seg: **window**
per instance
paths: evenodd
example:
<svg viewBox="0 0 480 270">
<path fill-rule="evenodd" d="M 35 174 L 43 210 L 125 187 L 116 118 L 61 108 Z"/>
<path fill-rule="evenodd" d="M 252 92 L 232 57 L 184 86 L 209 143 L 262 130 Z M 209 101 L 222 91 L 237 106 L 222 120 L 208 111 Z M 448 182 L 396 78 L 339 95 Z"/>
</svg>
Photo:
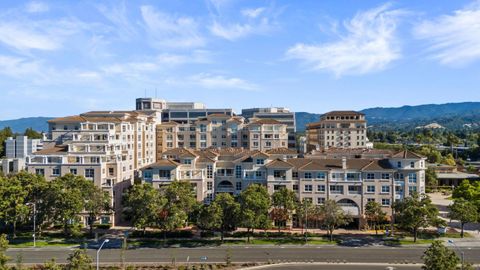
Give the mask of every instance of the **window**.
<svg viewBox="0 0 480 270">
<path fill-rule="evenodd" d="M 331 187 L 330 185 L 330 192 L 333 194 L 343 194 L 343 186 L 332 185 Z"/>
<path fill-rule="evenodd" d="M 152 179 L 153 175 L 152 171 L 145 171 L 144 174 L 144 178 L 147 179 Z"/>
<path fill-rule="evenodd" d="M 367 198 L 367 203 L 370 202 L 375 202 L 375 198 Z"/>
<path fill-rule="evenodd" d="M 236 190 L 240 191 L 241 189 L 242 191 L 242 183 L 240 182 L 236 182 Z"/>
<path fill-rule="evenodd" d="M 318 171 L 317 176 L 316 178 L 321 180 L 325 180 L 326 178 L 326 174 L 323 172 L 319 172 Z"/>
<path fill-rule="evenodd" d="M 191 164 L 192 162 L 192 160 L 190 159 L 184 159 L 183 162 L 183 164 Z"/>
<path fill-rule="evenodd" d="M 114 175 L 114 168 L 109 168 L 108 171 L 109 171 L 109 175 L 112 176 Z"/>
<path fill-rule="evenodd" d="M 400 168 L 402 167 L 402 164 L 399 160 L 397 163 L 397 167 Z"/>
<path fill-rule="evenodd" d="M 44 173 L 44 169 L 35 169 L 35 173 L 38 175 L 42 175 L 43 177 Z"/>
<path fill-rule="evenodd" d="M 325 198 L 317 198 L 317 204 L 321 205 L 325 203 Z"/>
<path fill-rule="evenodd" d="M 382 173 L 382 179 L 385 180 L 389 180 L 390 178 L 390 174 L 388 173 Z"/>
<path fill-rule="evenodd" d="M 375 193 L 375 186 L 371 185 L 367 186 L 367 193 Z"/>
<path fill-rule="evenodd" d="M 267 147 L 271 147 L 271 143 L 272 142 L 268 141 L 266 142 L 265 143 L 266 148 Z"/>
<path fill-rule="evenodd" d="M 382 206 L 390 206 L 390 199 L 382 199 Z"/>
<path fill-rule="evenodd" d="M 77 169 L 70 169 L 70 173 L 74 175 L 77 175 Z"/>
<path fill-rule="evenodd" d="M 256 164 L 259 165 L 263 165 L 264 163 L 264 159 L 256 159 Z"/>
<path fill-rule="evenodd" d="M 382 188 L 381 192 L 384 193 L 390 193 L 390 186 L 387 185 L 383 185 Z"/>
<path fill-rule="evenodd" d="M 304 191 L 307 192 L 312 192 L 313 188 L 312 189 L 312 185 L 308 184 L 304 186 Z"/>
<path fill-rule="evenodd" d="M 87 178 L 94 178 L 94 169 L 85 169 L 85 175 L 83 175 Z"/>
<path fill-rule="evenodd" d="M 261 178 L 262 176 L 262 172 L 260 171 L 255 171 L 255 175 L 257 178 Z"/>
<path fill-rule="evenodd" d="M 325 185 L 317 185 L 317 192 L 325 192 Z"/>
<path fill-rule="evenodd" d="M 349 194 L 361 194 L 362 191 L 361 186 L 348 186 L 348 190 Z"/>
<path fill-rule="evenodd" d="M 52 171 L 52 175 L 55 176 L 59 176 L 60 174 L 60 169 L 58 168 L 53 168 Z"/>
<path fill-rule="evenodd" d="M 304 174 L 304 178 L 307 179 L 312 179 L 312 173 L 310 172 L 305 172 Z"/>
<path fill-rule="evenodd" d="M 369 180 L 374 180 L 375 178 L 375 174 L 373 173 L 367 173 L 366 178 Z"/>
<path fill-rule="evenodd" d="M 292 172 L 292 178 L 298 178 L 298 172 Z"/>
<path fill-rule="evenodd" d="M 209 202 L 213 201 L 213 195 L 214 194 L 210 193 L 206 195 L 208 196 L 206 198 L 207 202 Z"/>
<path fill-rule="evenodd" d="M 242 166 L 238 165 L 236 165 L 235 168 L 235 177 L 237 178 L 241 178 L 242 176 Z"/>
<path fill-rule="evenodd" d="M 207 178 L 211 178 L 209 179 L 213 178 L 213 166 L 211 165 L 207 165 Z"/>
<path fill-rule="evenodd" d="M 411 162 L 410 165 L 411 168 L 415 168 L 415 162 Z"/>
<path fill-rule="evenodd" d="M 347 173 L 347 180 L 350 180 L 351 181 L 356 179 L 355 175 L 356 176 L 354 173 Z"/>
<path fill-rule="evenodd" d="M 299 186 L 296 184 L 294 184 L 292 188 L 294 192 L 295 191 L 298 191 L 299 190 Z"/>
<path fill-rule="evenodd" d="M 212 189 L 213 191 L 213 182 L 207 182 L 207 190 L 211 191 Z"/>
<path fill-rule="evenodd" d="M 409 180 L 407 181 L 410 183 L 417 183 L 417 174 L 415 173 L 409 173 L 408 176 Z"/>
</svg>

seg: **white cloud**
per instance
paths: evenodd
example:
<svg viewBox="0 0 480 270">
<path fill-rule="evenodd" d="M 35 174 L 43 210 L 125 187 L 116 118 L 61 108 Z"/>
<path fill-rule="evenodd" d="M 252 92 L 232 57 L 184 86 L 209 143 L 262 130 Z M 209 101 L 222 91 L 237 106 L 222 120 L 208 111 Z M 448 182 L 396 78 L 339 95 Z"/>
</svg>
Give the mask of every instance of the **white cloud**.
<svg viewBox="0 0 480 270">
<path fill-rule="evenodd" d="M 220 18 L 214 19 L 213 24 L 208 28 L 213 35 L 232 41 L 254 34 L 263 34 L 267 33 L 273 29 L 275 24 L 272 19 L 265 11 L 266 9 L 263 7 L 255 9 L 245 9 L 240 12 L 246 18 L 245 22 L 239 23 L 234 23 L 226 22 Z"/>
<path fill-rule="evenodd" d="M 29 61 L 28 59 L 17 57 L 2 55 L 0 55 L 0 74 L 6 75 L 12 77 L 18 78 L 22 78 L 25 76 L 29 76 L 33 74 L 39 74 L 41 69 L 40 63 L 36 61 Z"/>
<path fill-rule="evenodd" d="M 62 46 L 59 41 L 54 37 L 49 36 L 30 28 L 26 25 L 22 24 L 23 25 L 4 22 L 0 22 L 0 42 L 19 50 L 37 49 L 40 50 L 53 50 L 57 49 Z"/>
<path fill-rule="evenodd" d="M 259 7 L 261 8 L 251 9 L 244 9 L 241 11 L 242 15 L 248 17 L 252 18 L 256 18 L 260 15 L 265 11 L 265 8 L 263 7 Z"/>
<path fill-rule="evenodd" d="M 200 33 L 198 24 L 193 18 L 185 16 L 172 16 L 157 10 L 151 6 L 142 6 L 141 11 L 142 17 L 145 23 L 147 32 L 152 39 L 155 45 L 171 47 L 195 47 L 202 46 L 206 43 Z"/>
<path fill-rule="evenodd" d="M 37 1 L 32 1 L 26 4 L 26 11 L 30 13 L 39 13 L 46 12 L 49 10 L 49 6 L 46 3 Z"/>
<path fill-rule="evenodd" d="M 406 12 L 399 10 L 393 10 L 389 9 L 389 5 L 384 5 L 373 9 L 357 13 L 351 20 L 343 22 L 346 32 L 344 35 L 340 35 L 338 41 L 329 42 L 311 45 L 300 43 L 288 49 L 286 54 L 288 58 L 301 60 L 313 69 L 316 70 L 333 72 L 337 77 L 347 74 L 363 74 L 385 69 L 388 64 L 401 57 L 401 51 L 396 38 L 395 33 L 400 16 Z"/>
<path fill-rule="evenodd" d="M 128 40 L 132 38 L 135 38 L 138 34 L 137 28 L 135 26 L 128 18 L 128 11 L 125 2 L 123 2 L 120 4 L 112 7 L 108 7 L 103 5 L 98 6 L 97 8 L 103 15 L 106 18 L 113 24 L 114 30 L 122 40 Z"/>
<path fill-rule="evenodd" d="M 187 80 L 193 84 L 198 85 L 204 88 L 211 89 L 236 89 L 252 91 L 253 90 L 258 90 L 258 86 L 243 79 L 238 78 L 234 77 L 227 77 L 220 75 L 214 75 L 207 73 L 201 73 L 192 76 Z"/>
<path fill-rule="evenodd" d="M 428 41 L 432 44 L 429 48 L 432 58 L 437 59 L 440 63 L 450 65 L 463 65 L 480 59 L 480 1 L 476 1 L 463 9 L 454 11 L 452 15 L 444 15 L 434 19 L 424 21 L 414 28 L 414 35 L 419 39 L 423 39 Z"/>
</svg>

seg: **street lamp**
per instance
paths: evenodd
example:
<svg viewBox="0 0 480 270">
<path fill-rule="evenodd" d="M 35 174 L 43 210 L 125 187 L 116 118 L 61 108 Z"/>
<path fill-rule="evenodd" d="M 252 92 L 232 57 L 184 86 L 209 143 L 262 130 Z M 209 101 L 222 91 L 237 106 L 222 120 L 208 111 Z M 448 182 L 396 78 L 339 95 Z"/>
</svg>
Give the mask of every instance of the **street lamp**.
<svg viewBox="0 0 480 270">
<path fill-rule="evenodd" d="M 457 246 L 453 240 L 448 240 L 448 243 L 454 246 L 455 249 L 461 253 L 461 270 L 465 269 L 464 268 L 464 252 Z"/>
<path fill-rule="evenodd" d="M 32 203 L 27 203 L 26 205 L 28 206 L 33 205 L 33 246 L 35 249 L 36 245 L 36 203 L 34 202 Z"/>
<path fill-rule="evenodd" d="M 100 251 L 104 245 L 104 244 L 109 242 L 109 239 L 105 239 L 97 251 L 96 256 L 96 269 L 99 270 L 99 255 Z"/>
</svg>

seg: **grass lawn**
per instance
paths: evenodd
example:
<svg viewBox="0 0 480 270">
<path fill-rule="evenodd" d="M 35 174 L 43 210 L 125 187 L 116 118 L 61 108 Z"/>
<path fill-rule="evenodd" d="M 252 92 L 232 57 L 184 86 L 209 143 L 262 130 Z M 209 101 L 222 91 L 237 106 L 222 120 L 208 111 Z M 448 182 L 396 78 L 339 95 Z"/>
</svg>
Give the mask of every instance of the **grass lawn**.
<svg viewBox="0 0 480 270">
<path fill-rule="evenodd" d="M 63 239 L 54 239 L 52 240 L 37 240 L 36 243 L 36 247 L 63 247 L 76 246 L 82 243 L 78 242 L 68 241 L 66 241 Z M 33 242 L 31 239 L 27 240 L 23 239 L 14 239 L 9 241 L 9 248 L 20 248 L 33 247 Z"/>
</svg>

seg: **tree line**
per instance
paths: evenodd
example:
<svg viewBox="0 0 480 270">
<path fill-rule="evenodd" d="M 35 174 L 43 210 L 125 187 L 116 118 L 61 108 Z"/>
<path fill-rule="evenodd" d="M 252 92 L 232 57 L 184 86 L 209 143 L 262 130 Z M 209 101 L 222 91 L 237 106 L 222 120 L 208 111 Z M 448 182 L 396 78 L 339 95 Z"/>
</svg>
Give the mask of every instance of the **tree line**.
<svg viewBox="0 0 480 270">
<path fill-rule="evenodd" d="M 76 176 L 72 174 L 68 174 L 50 181 L 46 181 L 44 176 L 32 174 L 25 172 L 0 177 L 0 220 L 0 228 L 10 232 L 15 238 L 18 226 L 32 226 L 33 216 L 35 215 L 37 226 L 37 231 L 42 232 L 42 230 L 52 226 L 57 226 L 61 227 L 66 235 L 71 235 L 78 232 L 80 214 L 88 215 L 90 222 L 90 230 L 92 231 L 94 223 L 102 213 L 110 212 L 110 195 L 94 185 L 93 182 L 86 179 L 82 176 Z"/>
</svg>

